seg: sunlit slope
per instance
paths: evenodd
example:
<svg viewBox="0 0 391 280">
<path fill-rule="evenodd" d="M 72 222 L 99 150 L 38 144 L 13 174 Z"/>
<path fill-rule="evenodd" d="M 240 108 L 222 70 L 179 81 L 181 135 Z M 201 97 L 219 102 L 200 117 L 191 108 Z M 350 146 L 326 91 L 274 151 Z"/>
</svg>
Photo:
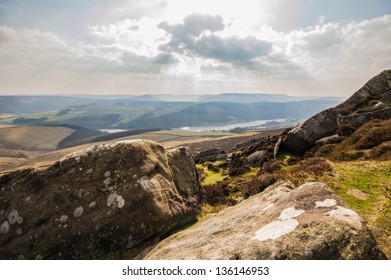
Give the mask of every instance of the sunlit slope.
<svg viewBox="0 0 391 280">
<path fill-rule="evenodd" d="M 60 142 L 66 137 L 73 133 L 76 130 L 69 128 L 57 126 L 15 126 L 11 127 L 0 128 L 0 148 L 7 149 L 32 150 L 55 150 L 59 142 Z"/>
</svg>

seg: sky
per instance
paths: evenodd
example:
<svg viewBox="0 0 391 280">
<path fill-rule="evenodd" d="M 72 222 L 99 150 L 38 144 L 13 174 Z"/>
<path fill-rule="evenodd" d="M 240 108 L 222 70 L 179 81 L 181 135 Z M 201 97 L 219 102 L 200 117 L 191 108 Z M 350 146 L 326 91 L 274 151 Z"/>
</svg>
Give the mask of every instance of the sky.
<svg viewBox="0 0 391 280">
<path fill-rule="evenodd" d="M 0 0 L 0 94 L 89 94 L 110 95 L 133 94 L 172 94 L 255 93 L 283 93 L 291 95 L 320 96 L 349 96 L 373 76 L 391 67 L 391 4 L 389 0 L 249 0 L 231 1 L 224 0 L 91 0 L 87 1 L 71 0 Z"/>
</svg>

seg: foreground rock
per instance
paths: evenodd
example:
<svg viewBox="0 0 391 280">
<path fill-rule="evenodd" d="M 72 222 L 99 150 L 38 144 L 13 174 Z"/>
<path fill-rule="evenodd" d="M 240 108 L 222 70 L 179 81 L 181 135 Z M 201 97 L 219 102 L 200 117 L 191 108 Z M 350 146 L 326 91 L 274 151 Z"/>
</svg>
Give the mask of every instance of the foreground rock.
<svg viewBox="0 0 391 280">
<path fill-rule="evenodd" d="M 346 203 L 332 192 L 329 187 L 321 183 L 307 183 L 293 190 L 286 184 L 279 183 L 271 186 L 262 193 L 254 196 L 234 206 L 206 218 L 188 229 L 171 236 L 162 242 L 147 255 L 146 259 L 385 259 L 385 255 L 378 248 L 370 232 L 358 214 L 347 207 Z"/>
<path fill-rule="evenodd" d="M 386 70 L 381 73 L 369 81 L 360 89 L 344 102 L 337 106 L 323 111 L 312 117 L 299 126 L 294 128 L 286 134 L 282 140 L 280 147 L 287 151 L 298 154 L 303 154 L 313 146 L 318 140 L 344 130 L 344 126 L 348 125 L 356 129 L 363 124 L 374 119 L 387 119 L 391 118 L 391 107 L 389 106 L 391 98 L 391 70 Z"/>
<path fill-rule="evenodd" d="M 23 170 L 0 177 L 0 259 L 26 258 L 31 259 L 73 259 L 116 258 L 124 251 L 128 257 L 135 255 L 152 241 L 160 238 L 176 227 L 187 223 L 195 218 L 201 192 L 193 160 L 187 148 L 183 148 L 167 151 L 160 145 L 151 141 L 134 140 L 96 146 L 70 155 L 43 171 Z"/>
</svg>

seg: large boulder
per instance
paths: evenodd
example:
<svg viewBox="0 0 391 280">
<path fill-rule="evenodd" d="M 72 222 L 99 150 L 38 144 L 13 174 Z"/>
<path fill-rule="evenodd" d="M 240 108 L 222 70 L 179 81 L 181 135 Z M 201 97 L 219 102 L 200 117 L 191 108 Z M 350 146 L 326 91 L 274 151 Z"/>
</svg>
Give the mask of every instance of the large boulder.
<svg viewBox="0 0 391 280">
<path fill-rule="evenodd" d="M 72 154 L 44 170 L 36 171 L 30 169 L 19 171 L 0 177 L 0 259 L 14 259 L 18 258 L 35 259 L 82 259 L 132 257 L 151 243 L 167 235 L 170 231 L 195 219 L 197 213 L 199 197 L 202 193 L 192 156 L 186 147 L 167 151 L 160 145 L 154 142 L 145 140 L 133 140 L 100 145 Z"/>
<path fill-rule="evenodd" d="M 297 154 L 303 154 L 307 151 L 319 140 L 325 137 L 333 135 L 338 129 L 340 125 L 347 124 L 352 125 L 357 128 L 364 123 L 374 119 L 386 119 L 390 118 L 391 110 L 389 106 L 391 98 L 391 70 L 386 70 L 381 73 L 370 80 L 360 89 L 344 102 L 335 107 L 323 111 L 310 118 L 302 124 L 294 128 L 285 135 L 281 142 L 280 148 L 289 152 Z"/>
<path fill-rule="evenodd" d="M 191 227 L 164 240 L 147 255 L 145 259 L 386 259 L 385 255 L 377 246 L 371 233 L 359 215 L 347 206 L 341 198 L 335 195 L 329 187 L 322 183 L 315 182 L 305 184 L 293 190 L 288 184 L 277 183 L 267 188 L 264 192 L 251 197 L 246 200 L 215 215 L 207 217 Z"/>
</svg>

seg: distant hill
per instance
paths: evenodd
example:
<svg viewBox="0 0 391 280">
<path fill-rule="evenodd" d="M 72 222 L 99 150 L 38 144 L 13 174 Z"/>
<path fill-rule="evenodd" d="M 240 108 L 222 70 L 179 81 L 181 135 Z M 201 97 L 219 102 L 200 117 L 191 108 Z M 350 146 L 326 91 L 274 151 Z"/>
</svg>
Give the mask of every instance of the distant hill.
<svg viewBox="0 0 391 280">
<path fill-rule="evenodd" d="M 127 123 L 126 126 L 130 128 L 171 128 L 187 126 L 195 126 L 217 124 L 231 123 L 256 120 L 265 120 L 285 118 L 306 118 L 318 112 L 331 106 L 335 105 L 335 101 L 317 100 L 309 100 L 300 102 L 287 102 L 283 103 L 273 102 L 264 102 L 248 104 L 242 103 L 214 102 L 202 103 L 194 103 L 179 111 L 157 116 L 152 113 L 147 113 Z"/>
<path fill-rule="evenodd" d="M 238 93 L 221 93 L 223 94 L 211 95 L 206 95 L 201 97 L 199 101 L 202 102 L 222 102 L 243 103 L 247 103 L 270 102 L 286 102 L 301 101 L 318 99 L 325 100 L 329 100 L 342 101 L 342 98 L 338 97 L 325 97 L 303 96 L 291 96 L 284 94 L 276 94 L 256 93 L 252 94 Z"/>
<path fill-rule="evenodd" d="M 327 98 L 305 100 L 309 97 L 292 97 L 287 95 L 261 94 L 228 94 L 191 96 L 179 95 L 153 95 L 113 97 L 100 97 L 96 96 L 84 97 L 25 96 L 0 96 L 0 124 L 27 125 L 74 125 L 94 129 L 126 129 L 175 128 L 185 126 L 211 125 L 229 123 L 286 118 L 305 118 L 320 111 L 333 106 L 340 102 L 340 99 Z"/>
</svg>

